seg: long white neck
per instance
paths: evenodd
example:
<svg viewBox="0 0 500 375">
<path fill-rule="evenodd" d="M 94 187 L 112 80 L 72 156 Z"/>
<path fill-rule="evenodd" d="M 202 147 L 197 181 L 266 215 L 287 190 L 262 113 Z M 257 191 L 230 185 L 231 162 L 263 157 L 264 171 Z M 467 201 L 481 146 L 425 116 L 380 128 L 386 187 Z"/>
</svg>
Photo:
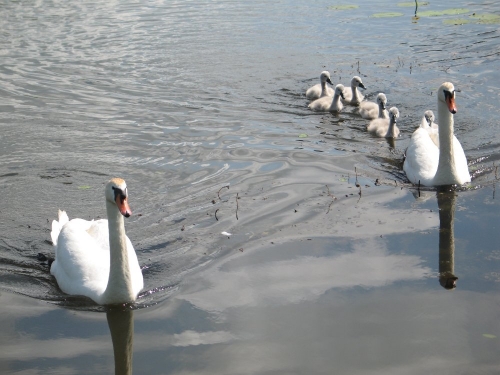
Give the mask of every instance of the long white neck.
<svg viewBox="0 0 500 375">
<path fill-rule="evenodd" d="M 341 108 L 340 95 L 336 92 L 335 91 L 333 98 L 332 103 L 330 107 L 331 112 L 332 111 L 336 111 L 340 109 Z"/>
<path fill-rule="evenodd" d="M 321 82 L 321 93 L 320 97 L 323 97 L 327 95 L 327 93 L 326 82 L 322 81 Z"/>
<path fill-rule="evenodd" d="M 110 266 L 109 277 L 107 287 L 102 297 L 101 304 L 108 304 L 130 302 L 134 301 L 135 297 L 132 290 L 132 285 L 127 248 L 124 220 L 116 205 L 106 200 L 106 205 L 108 220 L 110 255 Z"/>
<path fill-rule="evenodd" d="M 434 178 L 433 185 L 437 186 L 442 185 L 450 185 L 459 183 L 459 181 L 456 169 L 455 162 L 453 145 L 454 127 L 454 123 L 453 116 L 445 103 L 438 100 L 439 132 L 439 161 L 437 170 Z"/>
<path fill-rule="evenodd" d="M 385 119 L 386 119 L 390 116 L 388 116 L 388 112 L 384 109 L 382 104 L 379 104 L 379 113 L 378 118 Z"/>
<path fill-rule="evenodd" d="M 395 130 L 395 126 L 396 122 L 394 118 L 395 117 L 390 117 L 388 130 L 385 137 L 396 137 Z"/>
<path fill-rule="evenodd" d="M 361 101 L 361 97 L 359 92 L 357 88 L 358 87 L 353 84 L 351 84 L 352 96 L 351 103 L 360 103 Z"/>
</svg>

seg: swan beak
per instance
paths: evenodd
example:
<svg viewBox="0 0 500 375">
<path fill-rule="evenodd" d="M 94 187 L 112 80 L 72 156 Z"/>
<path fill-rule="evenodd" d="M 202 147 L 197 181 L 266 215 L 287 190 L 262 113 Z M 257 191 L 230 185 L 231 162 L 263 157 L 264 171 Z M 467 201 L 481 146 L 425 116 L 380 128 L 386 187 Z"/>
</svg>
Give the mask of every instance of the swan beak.
<svg viewBox="0 0 500 375">
<path fill-rule="evenodd" d="M 326 82 L 333 86 L 333 84 L 330 78 L 327 78 Z"/>
<path fill-rule="evenodd" d="M 453 114 L 457 113 L 457 109 L 455 104 L 455 100 L 454 96 L 450 96 L 452 95 L 446 97 L 446 103 L 450 112 Z"/>
<path fill-rule="evenodd" d="M 128 204 L 127 197 L 121 196 L 123 195 L 118 195 L 116 199 L 116 204 L 121 214 L 126 217 L 130 217 L 132 213 L 130 208 Z"/>
<path fill-rule="evenodd" d="M 364 89 L 366 89 L 366 88 L 363 83 L 359 83 L 359 87 L 360 87 Z"/>
<path fill-rule="evenodd" d="M 345 98 L 343 92 L 340 92 L 340 94 L 341 98 L 345 100 Z"/>
</svg>

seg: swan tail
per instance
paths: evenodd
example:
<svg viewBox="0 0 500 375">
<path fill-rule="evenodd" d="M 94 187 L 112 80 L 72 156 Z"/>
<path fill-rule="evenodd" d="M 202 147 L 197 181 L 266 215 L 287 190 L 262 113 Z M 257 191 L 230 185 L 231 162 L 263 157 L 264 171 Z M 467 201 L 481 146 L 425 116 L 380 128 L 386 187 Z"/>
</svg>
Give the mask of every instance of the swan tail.
<svg viewBox="0 0 500 375">
<path fill-rule="evenodd" d="M 52 223 L 51 238 L 54 246 L 56 247 L 59 234 L 63 227 L 69 220 L 67 213 L 64 211 L 58 210 L 58 220 L 53 220 Z"/>
</svg>

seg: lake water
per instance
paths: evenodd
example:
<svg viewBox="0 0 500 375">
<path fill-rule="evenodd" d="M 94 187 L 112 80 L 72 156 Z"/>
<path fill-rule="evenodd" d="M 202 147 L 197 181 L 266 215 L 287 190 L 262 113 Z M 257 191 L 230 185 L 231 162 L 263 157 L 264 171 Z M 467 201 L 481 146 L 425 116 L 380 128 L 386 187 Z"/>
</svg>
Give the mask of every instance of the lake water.
<svg viewBox="0 0 500 375">
<path fill-rule="evenodd" d="M 499 204 L 496 192 L 500 154 L 499 107 L 500 5 L 495 2 L 452 1 L 420 3 L 415 18 L 415 7 L 388 1 L 355 1 L 355 9 L 337 9 L 338 2 L 148 1 L 97 1 L 80 3 L 63 1 L 3 1 L 0 34 L 0 368 L 1 374 L 137 374 L 497 374 L 500 369 L 500 257 Z M 135 305 L 109 310 L 83 298 L 64 295 L 37 254 L 53 255 L 49 228 L 60 207 L 70 216 L 88 219 L 105 216 L 103 186 L 113 175 L 126 179 L 133 213 L 125 228 L 136 249 L 146 285 Z M 467 156 L 473 181 L 465 187 L 440 192 L 412 187 L 402 172 L 403 153 L 425 110 L 436 110 L 436 89 L 447 80 L 458 88 L 455 130 Z M 347 85 L 354 74 L 362 77 L 369 100 L 384 91 L 389 105 L 399 107 L 401 137 L 392 143 L 366 133 L 366 123 L 351 106 L 339 114 L 319 114 L 309 111 L 304 90 L 318 82 L 321 70 L 330 70 L 333 82 Z M 425 16 L 428 11 L 445 12 L 450 15 Z"/>
</svg>

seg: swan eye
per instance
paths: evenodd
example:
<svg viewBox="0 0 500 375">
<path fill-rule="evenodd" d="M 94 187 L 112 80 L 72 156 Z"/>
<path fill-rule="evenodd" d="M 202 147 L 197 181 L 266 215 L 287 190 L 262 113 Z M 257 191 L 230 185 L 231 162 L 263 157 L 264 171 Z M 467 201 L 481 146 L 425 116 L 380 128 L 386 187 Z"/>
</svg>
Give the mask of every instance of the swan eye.
<svg viewBox="0 0 500 375">
<path fill-rule="evenodd" d="M 126 198 L 126 194 L 127 190 L 125 187 L 125 195 L 122 190 L 116 187 L 112 187 L 114 194 L 114 200 L 116 201 L 119 196 L 120 198 L 120 200 L 123 204 L 123 202 Z"/>
<path fill-rule="evenodd" d="M 443 90 L 445 98 L 447 99 L 455 97 L 455 90 L 452 92 L 451 92 L 447 90 Z"/>
</svg>

